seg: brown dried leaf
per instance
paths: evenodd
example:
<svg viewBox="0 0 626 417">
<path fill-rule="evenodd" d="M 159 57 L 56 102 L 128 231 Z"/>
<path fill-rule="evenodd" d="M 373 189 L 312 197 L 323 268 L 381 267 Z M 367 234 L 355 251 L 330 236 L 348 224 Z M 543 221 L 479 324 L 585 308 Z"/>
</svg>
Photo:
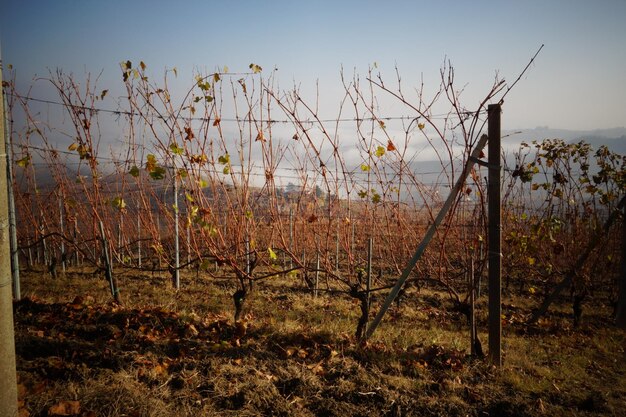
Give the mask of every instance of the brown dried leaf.
<svg viewBox="0 0 626 417">
<path fill-rule="evenodd" d="M 48 410 L 48 416 L 71 416 L 80 414 L 81 410 L 80 403 L 79 401 L 62 401 L 52 406 Z"/>
</svg>

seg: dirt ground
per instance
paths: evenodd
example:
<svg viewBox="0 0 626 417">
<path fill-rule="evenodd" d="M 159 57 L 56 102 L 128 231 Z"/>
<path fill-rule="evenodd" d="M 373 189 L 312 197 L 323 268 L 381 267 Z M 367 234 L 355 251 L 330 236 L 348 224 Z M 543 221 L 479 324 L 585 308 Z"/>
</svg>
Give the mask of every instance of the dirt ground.
<svg viewBox="0 0 626 417">
<path fill-rule="evenodd" d="M 498 370 L 486 361 L 469 357 L 466 318 L 452 309 L 443 295 L 432 289 L 411 292 L 400 306 L 393 309 L 369 345 L 360 347 L 353 336 L 359 307 L 351 299 L 328 293 L 316 298 L 300 289 L 298 283 L 272 282 L 258 287 L 249 303 L 245 320 L 235 325 L 232 318 L 234 281 L 182 275 L 183 287 L 177 292 L 171 289 L 167 278 L 126 272 L 119 275 L 124 305 L 114 305 L 104 279 L 81 270 L 53 279 L 42 272 L 22 273 L 23 300 L 15 303 L 16 345 L 21 416 L 445 416 L 626 415 L 626 335 L 610 325 L 607 311 L 596 305 L 587 305 L 582 326 L 574 329 L 566 306 L 557 306 L 536 326 L 530 328 L 521 322 L 538 300 L 537 296 L 506 298 L 503 308 L 504 366 Z M 480 329 L 486 329 L 486 312 L 479 313 Z M 486 335 L 480 334 L 486 349 Z"/>
</svg>

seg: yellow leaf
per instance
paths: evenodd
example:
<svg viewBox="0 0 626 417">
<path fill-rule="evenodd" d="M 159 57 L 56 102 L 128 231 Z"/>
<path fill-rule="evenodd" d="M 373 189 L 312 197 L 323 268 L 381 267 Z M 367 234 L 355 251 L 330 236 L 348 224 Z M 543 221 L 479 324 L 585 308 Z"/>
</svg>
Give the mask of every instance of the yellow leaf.
<svg viewBox="0 0 626 417">
<path fill-rule="evenodd" d="M 268 247 L 268 254 L 270 259 L 273 260 L 277 260 L 277 258 L 278 258 L 276 254 L 272 249 L 271 247 Z"/>
<path fill-rule="evenodd" d="M 425 124 L 423 123 L 418 123 L 418 127 L 421 131 L 422 130 L 425 128 Z"/>
<path fill-rule="evenodd" d="M 79 145 L 78 143 L 73 143 L 68 147 L 68 151 L 73 151 L 78 149 Z"/>
<path fill-rule="evenodd" d="M 24 168 L 28 166 L 30 161 L 30 155 L 26 155 L 26 156 L 16 161 L 16 164 L 20 167 Z"/>
<path fill-rule="evenodd" d="M 259 73 L 263 70 L 262 69 L 259 65 L 252 63 L 249 66 L 249 67 L 253 72 L 255 74 Z"/>
</svg>

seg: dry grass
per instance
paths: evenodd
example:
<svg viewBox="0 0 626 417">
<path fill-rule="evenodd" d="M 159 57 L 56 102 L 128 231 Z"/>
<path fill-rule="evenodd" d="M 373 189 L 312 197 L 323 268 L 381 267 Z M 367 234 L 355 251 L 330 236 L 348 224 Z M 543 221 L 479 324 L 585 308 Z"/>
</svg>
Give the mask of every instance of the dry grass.
<svg viewBox="0 0 626 417">
<path fill-rule="evenodd" d="M 589 305 L 582 328 L 572 329 L 568 315 L 559 307 L 538 326 L 529 329 L 519 321 L 538 300 L 529 297 L 504 300 L 504 365 L 501 370 L 468 357 L 468 331 L 464 316 L 451 310 L 443 294 L 431 289 L 411 293 L 399 308 L 393 307 L 368 347 L 359 347 L 353 337 L 359 308 L 349 297 L 327 292 L 315 298 L 301 288 L 300 282 L 281 277 L 258 285 L 247 307 L 246 333 L 232 325 L 233 308 L 231 295 L 235 288 L 231 280 L 210 279 L 183 274 L 181 291 L 172 290 L 166 277 L 142 275 L 129 271 L 119 275 L 124 304 L 121 308 L 111 304 L 106 281 L 78 269 L 54 281 L 41 272 L 24 273 L 22 285 L 25 300 L 16 304 L 16 333 L 22 412 L 35 416 L 49 416 L 56 405 L 77 400 L 81 410 L 71 415 L 94 416 L 249 416 L 266 415 L 293 416 L 421 415 L 498 416 L 541 415 L 626 415 L 626 335 L 608 325 L 608 312 L 599 306 Z M 485 329 L 484 299 L 478 321 Z M 485 346 L 487 335 L 480 334 Z"/>
</svg>

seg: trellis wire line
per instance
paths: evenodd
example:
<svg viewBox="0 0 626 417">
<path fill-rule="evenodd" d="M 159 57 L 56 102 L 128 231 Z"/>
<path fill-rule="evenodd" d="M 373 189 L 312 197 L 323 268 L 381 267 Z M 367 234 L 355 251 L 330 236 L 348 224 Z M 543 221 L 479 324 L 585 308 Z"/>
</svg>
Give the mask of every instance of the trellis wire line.
<svg viewBox="0 0 626 417">
<path fill-rule="evenodd" d="M 15 97 L 23 100 L 55 105 L 67 108 L 77 108 L 85 111 L 89 111 L 95 114 L 102 113 L 112 114 L 116 116 L 136 116 L 140 115 L 140 111 L 134 112 L 127 110 L 114 110 L 82 105 L 69 104 L 47 99 L 43 99 L 12 93 L 6 93 L 7 96 Z M 334 119 L 330 118 L 296 120 L 300 123 L 314 124 L 319 123 L 335 123 L 354 122 L 373 121 L 414 120 L 424 118 L 420 116 L 405 116 L 391 116 L 369 117 L 339 118 Z M 444 120 L 462 115 L 467 116 L 467 115 L 486 114 L 486 110 L 477 111 L 465 111 L 458 113 L 445 113 L 429 115 L 427 119 L 438 120 Z M 209 122 L 215 118 L 175 116 L 164 116 L 156 115 L 155 118 L 162 120 L 183 120 Z M 251 120 L 268 124 L 274 124 L 278 123 L 287 124 L 294 124 L 294 119 L 272 119 L 260 120 L 256 117 Z M 246 122 L 250 118 L 240 118 L 219 118 L 220 122 Z"/>
</svg>

